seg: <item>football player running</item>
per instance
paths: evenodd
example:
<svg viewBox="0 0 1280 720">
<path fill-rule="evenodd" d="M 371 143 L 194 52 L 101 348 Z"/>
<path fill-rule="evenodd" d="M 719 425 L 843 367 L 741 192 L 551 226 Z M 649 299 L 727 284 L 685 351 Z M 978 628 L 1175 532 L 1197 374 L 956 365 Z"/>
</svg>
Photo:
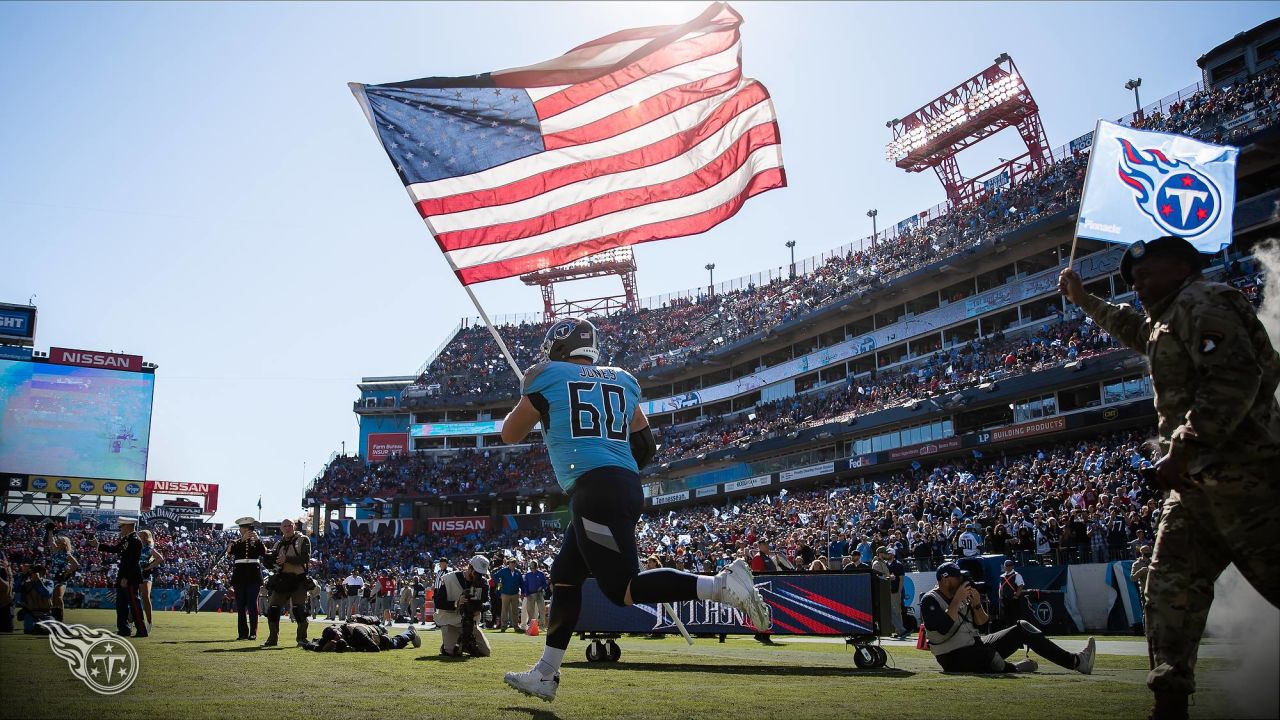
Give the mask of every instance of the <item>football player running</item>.
<svg viewBox="0 0 1280 720">
<path fill-rule="evenodd" d="M 654 456 L 657 449 L 648 421 L 639 406 L 640 386 L 631 373 L 616 367 L 596 366 L 599 356 L 596 328 L 586 319 L 566 319 L 553 323 L 542 345 L 543 360 L 525 373 L 521 400 L 504 421 L 501 440 L 509 444 L 521 442 L 539 421 L 559 485 L 568 493 L 572 519 L 551 569 L 553 596 L 543 656 L 529 672 L 505 674 L 505 682 L 518 691 L 549 701 L 554 699 L 560 682 L 559 668 L 581 612 L 583 580 L 594 575 L 605 597 L 619 606 L 700 600 L 713 600 L 740 610 L 759 631 L 769 629 L 768 607 L 757 590 L 749 566 L 740 558 L 715 576 L 701 576 L 670 569 L 640 571 L 634 530 L 644 504 L 639 472 Z"/>
</svg>

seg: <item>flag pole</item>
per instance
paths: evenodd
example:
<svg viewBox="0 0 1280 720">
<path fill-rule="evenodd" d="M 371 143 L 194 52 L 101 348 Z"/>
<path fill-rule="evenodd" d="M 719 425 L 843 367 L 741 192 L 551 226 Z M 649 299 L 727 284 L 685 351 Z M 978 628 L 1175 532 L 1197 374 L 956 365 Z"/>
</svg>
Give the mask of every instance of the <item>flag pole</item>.
<svg viewBox="0 0 1280 720">
<path fill-rule="evenodd" d="M 1091 141 L 1090 154 L 1086 169 L 1085 179 L 1080 198 L 1080 204 L 1082 204 L 1087 195 L 1092 166 L 1092 160 L 1094 156 L 1092 143 L 1096 141 L 1098 137 L 1102 120 L 1100 118 L 1095 124 L 1095 129 L 1093 133 L 1093 140 Z M 1073 239 L 1067 269 L 1072 269 L 1076 252 L 1079 236 L 1080 221 L 1078 208 L 1077 218 L 1073 227 Z"/>
<path fill-rule="evenodd" d="M 464 288 L 476 309 L 485 323 L 488 330 L 503 356 L 519 381 L 523 381 L 523 372 L 516 363 L 505 342 L 498 332 L 484 309 L 471 289 L 469 285 L 463 285 Z"/>
</svg>

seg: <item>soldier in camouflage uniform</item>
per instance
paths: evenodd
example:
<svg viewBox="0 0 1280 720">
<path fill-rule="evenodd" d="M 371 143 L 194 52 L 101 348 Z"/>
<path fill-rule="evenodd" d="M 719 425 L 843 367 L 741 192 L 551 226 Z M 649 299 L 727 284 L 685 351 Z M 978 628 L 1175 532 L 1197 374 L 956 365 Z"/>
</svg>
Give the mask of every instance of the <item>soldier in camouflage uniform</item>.
<svg viewBox="0 0 1280 720">
<path fill-rule="evenodd" d="M 1206 281 L 1201 275 L 1202 257 L 1184 238 L 1164 237 L 1131 246 L 1122 259 L 1119 272 L 1141 300 L 1145 314 L 1125 305 L 1112 304 L 1085 292 L 1079 276 L 1069 268 L 1060 273 L 1060 291 L 1119 341 L 1147 355 L 1154 389 L 1162 457 L 1156 465 L 1154 483 L 1169 491 L 1159 523 L 1154 554 L 1146 584 L 1146 630 L 1154 664 L 1147 681 L 1156 696 L 1152 718 L 1186 718 L 1188 696 L 1193 693 L 1197 650 L 1213 597 L 1213 582 L 1231 562 L 1272 605 L 1280 605 L 1275 527 L 1280 523 L 1280 494 L 1275 483 L 1266 479 L 1280 457 L 1280 408 L 1274 396 L 1280 379 L 1280 360 L 1252 306 L 1239 291 L 1228 285 Z"/>
<path fill-rule="evenodd" d="M 268 620 L 269 636 L 263 647 L 269 647 L 278 645 L 280 620 L 284 607 L 289 607 L 293 620 L 296 624 L 296 643 L 301 648 L 307 641 L 308 614 L 306 603 L 314 581 L 306 575 L 311 561 L 311 544 L 308 537 L 295 531 L 295 524 L 290 520 L 286 519 L 281 522 L 282 537 L 269 557 L 273 560 L 276 571 L 269 582 L 270 594 L 266 615 Z"/>
</svg>

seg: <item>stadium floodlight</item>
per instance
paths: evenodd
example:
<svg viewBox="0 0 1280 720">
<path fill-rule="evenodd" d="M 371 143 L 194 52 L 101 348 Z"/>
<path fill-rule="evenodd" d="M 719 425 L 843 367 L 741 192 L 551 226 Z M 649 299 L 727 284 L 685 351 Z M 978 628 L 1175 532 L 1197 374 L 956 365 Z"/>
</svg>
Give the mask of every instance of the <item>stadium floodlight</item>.
<svg viewBox="0 0 1280 720">
<path fill-rule="evenodd" d="M 1143 80 L 1139 77 L 1139 78 L 1128 80 L 1125 85 L 1125 89 L 1134 91 L 1135 101 L 1135 112 L 1140 113 L 1141 111 L 1141 105 L 1139 95 L 1139 88 Z"/>
<path fill-rule="evenodd" d="M 947 192 L 947 197 L 955 205 L 967 204 L 978 197 L 986 190 L 979 182 L 961 175 L 955 157 L 960 151 L 1009 127 L 1015 127 L 1027 145 L 1026 163 L 1010 181 L 1016 184 L 1022 177 L 1044 169 L 1052 159 L 1047 138 L 1038 114 L 1038 107 L 1008 53 L 1002 53 L 991 66 L 892 125 L 893 138 L 886 148 L 886 157 L 900 168 L 912 173 L 934 168 Z M 980 179 L 988 173 L 973 176 Z"/>
</svg>

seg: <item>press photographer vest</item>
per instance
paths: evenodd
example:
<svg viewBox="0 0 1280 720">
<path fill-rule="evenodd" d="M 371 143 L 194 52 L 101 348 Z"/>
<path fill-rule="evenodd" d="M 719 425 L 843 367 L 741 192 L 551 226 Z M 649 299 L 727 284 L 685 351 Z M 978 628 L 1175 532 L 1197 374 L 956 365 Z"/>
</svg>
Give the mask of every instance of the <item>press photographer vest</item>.
<svg viewBox="0 0 1280 720">
<path fill-rule="evenodd" d="M 483 588 L 475 586 L 466 586 L 462 571 L 456 571 L 445 574 L 439 587 L 444 590 L 445 598 L 454 601 L 455 604 L 465 597 L 470 600 L 479 601 L 483 596 Z M 457 611 L 440 608 L 438 602 L 434 614 L 434 622 L 438 625 L 461 626 L 461 615 Z"/>
<path fill-rule="evenodd" d="M 949 631 L 944 633 L 926 624 L 926 634 L 930 650 L 936 657 L 971 646 L 977 641 L 981 634 L 976 626 L 972 608 L 962 608 Z M 925 594 L 922 603 L 927 602 L 932 597 L 944 612 L 951 604 L 941 593 L 937 586 Z"/>
</svg>

